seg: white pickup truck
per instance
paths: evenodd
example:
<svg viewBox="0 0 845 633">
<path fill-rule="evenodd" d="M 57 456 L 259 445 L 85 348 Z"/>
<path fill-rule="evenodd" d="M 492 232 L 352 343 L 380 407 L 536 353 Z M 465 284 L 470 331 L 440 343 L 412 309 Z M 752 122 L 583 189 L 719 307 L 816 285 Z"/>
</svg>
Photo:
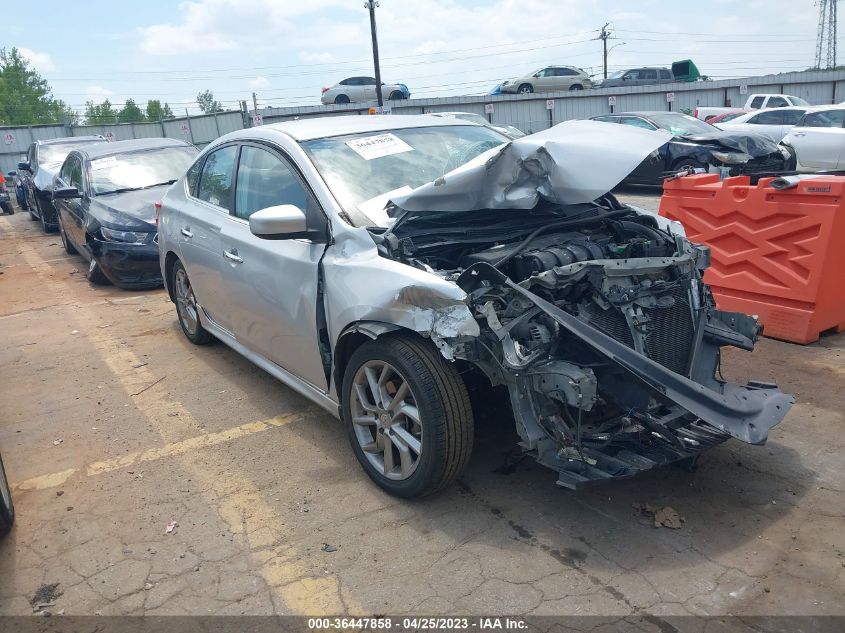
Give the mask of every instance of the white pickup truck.
<svg viewBox="0 0 845 633">
<path fill-rule="evenodd" d="M 746 110 L 754 110 L 758 109 L 791 106 L 809 106 L 810 104 L 802 98 L 784 94 L 751 94 L 743 107 L 712 107 L 706 106 L 696 107 L 693 114 L 697 118 L 706 121 L 718 115 L 733 111 Z"/>
</svg>

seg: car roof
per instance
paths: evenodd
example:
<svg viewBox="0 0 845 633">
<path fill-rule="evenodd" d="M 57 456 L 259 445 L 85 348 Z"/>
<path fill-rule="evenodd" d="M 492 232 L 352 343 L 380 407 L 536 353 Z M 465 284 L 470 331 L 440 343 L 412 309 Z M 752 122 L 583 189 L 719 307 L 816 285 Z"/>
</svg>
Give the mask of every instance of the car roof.
<svg viewBox="0 0 845 633">
<path fill-rule="evenodd" d="M 75 150 L 89 159 L 93 159 L 140 150 L 169 147 L 191 147 L 191 144 L 183 140 L 168 138 L 146 138 L 142 139 L 137 139 L 117 141 L 101 144 L 96 144 L 89 147 L 81 148 Z"/>
<path fill-rule="evenodd" d="M 831 110 L 840 110 L 845 109 L 845 103 L 838 104 L 833 104 L 814 106 L 809 107 L 805 106 L 802 108 L 808 112 L 813 112 Z M 785 109 L 784 107 L 779 109 Z M 793 107 L 792 109 L 797 109 Z"/>
<path fill-rule="evenodd" d="M 648 118 L 657 115 L 670 115 L 691 116 L 681 112 L 663 111 L 629 111 L 625 112 L 615 113 L 610 114 L 598 115 L 599 116 L 636 116 Z"/>
<path fill-rule="evenodd" d="M 101 142 L 105 142 L 107 140 L 101 135 L 92 135 L 88 136 L 64 137 L 50 139 L 36 140 L 35 143 L 41 145 L 54 145 L 74 143 Z"/>
<path fill-rule="evenodd" d="M 285 134 L 297 141 L 304 141 L 322 138 L 367 132 L 376 132 L 394 129 L 452 126 L 469 126 L 474 124 L 462 120 L 424 115 L 362 115 L 358 116 L 344 116 L 314 117 L 260 126 L 261 136 L 265 136 L 264 132 Z M 225 135 L 227 139 L 255 136 L 259 128 L 248 128 Z"/>
</svg>

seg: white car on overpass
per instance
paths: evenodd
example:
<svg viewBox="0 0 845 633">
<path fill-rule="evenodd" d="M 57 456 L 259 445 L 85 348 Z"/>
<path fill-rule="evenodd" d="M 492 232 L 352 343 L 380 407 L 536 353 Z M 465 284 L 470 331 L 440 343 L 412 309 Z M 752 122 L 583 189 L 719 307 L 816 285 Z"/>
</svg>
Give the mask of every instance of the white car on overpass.
<svg viewBox="0 0 845 633">
<path fill-rule="evenodd" d="M 372 77 L 359 76 L 347 78 L 328 88 L 323 88 L 321 99 L 323 105 L 368 102 L 377 101 L 376 88 L 376 80 Z M 409 89 L 403 84 L 382 82 L 382 93 L 384 100 L 399 100 L 411 98 Z"/>
<path fill-rule="evenodd" d="M 752 111 L 737 117 L 729 121 L 717 123 L 715 126 L 726 131 L 758 133 L 767 136 L 776 142 L 780 141 L 811 107 L 808 106 L 791 106 Z"/>
<path fill-rule="evenodd" d="M 845 168 L 845 104 L 816 107 L 806 113 L 782 140 L 782 144 L 791 148 L 797 156 L 797 167 L 798 171 L 836 170 Z"/>
</svg>

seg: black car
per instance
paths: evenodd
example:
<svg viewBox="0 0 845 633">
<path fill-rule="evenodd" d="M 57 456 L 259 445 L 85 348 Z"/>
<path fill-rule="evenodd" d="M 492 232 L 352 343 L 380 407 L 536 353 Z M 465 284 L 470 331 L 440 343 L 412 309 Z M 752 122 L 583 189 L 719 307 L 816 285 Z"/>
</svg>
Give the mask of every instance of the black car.
<svg viewBox="0 0 845 633">
<path fill-rule="evenodd" d="M 67 137 L 44 140 L 37 140 L 30 145 L 26 160 L 18 163 L 17 175 L 23 186 L 31 219 L 40 221 L 45 232 L 55 231 L 57 227 L 56 211 L 51 200 L 53 180 L 68 153 L 74 149 L 96 143 L 105 143 L 106 139 L 102 135 L 90 136 Z"/>
<path fill-rule="evenodd" d="M 12 501 L 10 487 L 3 466 L 2 457 L 0 457 L 0 536 L 4 535 L 10 531 L 14 520 L 14 509 Z"/>
<path fill-rule="evenodd" d="M 78 148 L 67 156 L 56 179 L 52 198 L 58 210 L 58 223 L 64 248 L 68 254 L 81 254 L 89 263 L 86 277 L 94 284 L 112 284 L 124 288 L 150 288 L 162 285 L 158 248 L 155 202 L 161 198 L 165 189 L 186 172 L 198 153 L 197 148 L 187 142 L 166 138 L 121 141 Z"/>
<path fill-rule="evenodd" d="M 629 125 L 650 130 L 665 130 L 672 134 L 673 138 L 642 163 L 624 180 L 623 184 L 661 184 L 666 175 L 686 168 L 699 169 L 731 176 L 759 172 L 776 172 L 788 170 L 791 157 L 789 152 L 767 137 L 756 133 L 724 131 L 693 117 L 677 112 L 656 111 L 652 112 L 630 112 L 592 117 L 592 120 Z"/>
</svg>

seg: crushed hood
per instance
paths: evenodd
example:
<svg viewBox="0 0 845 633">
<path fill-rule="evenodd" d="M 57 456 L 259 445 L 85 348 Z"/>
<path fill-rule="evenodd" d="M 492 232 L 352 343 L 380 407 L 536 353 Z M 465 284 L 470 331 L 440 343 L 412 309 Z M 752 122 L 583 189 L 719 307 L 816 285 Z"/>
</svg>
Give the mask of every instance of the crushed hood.
<svg viewBox="0 0 845 633">
<path fill-rule="evenodd" d="M 778 144 L 768 137 L 761 134 L 747 133 L 739 133 L 715 130 L 709 134 L 678 137 L 683 141 L 711 145 L 719 145 L 730 150 L 743 152 L 753 157 L 762 157 L 779 151 Z"/>
<path fill-rule="evenodd" d="M 112 194 L 94 197 L 89 213 L 100 223 L 112 228 L 130 230 L 135 229 L 150 230 L 155 228 L 155 202 L 164 195 L 165 185 L 141 190 L 127 192 L 119 194 Z"/>
<path fill-rule="evenodd" d="M 668 132 L 646 130 L 618 124 L 593 121 L 567 121 L 549 129 L 514 140 L 504 146 L 488 151 L 455 170 L 406 194 L 392 198 L 392 202 L 402 210 L 414 212 L 429 211 L 470 211 L 482 209 L 532 209 L 541 198 L 557 204 L 573 204 L 590 202 L 611 190 L 633 171 L 644 159 L 672 138 Z"/>
</svg>

